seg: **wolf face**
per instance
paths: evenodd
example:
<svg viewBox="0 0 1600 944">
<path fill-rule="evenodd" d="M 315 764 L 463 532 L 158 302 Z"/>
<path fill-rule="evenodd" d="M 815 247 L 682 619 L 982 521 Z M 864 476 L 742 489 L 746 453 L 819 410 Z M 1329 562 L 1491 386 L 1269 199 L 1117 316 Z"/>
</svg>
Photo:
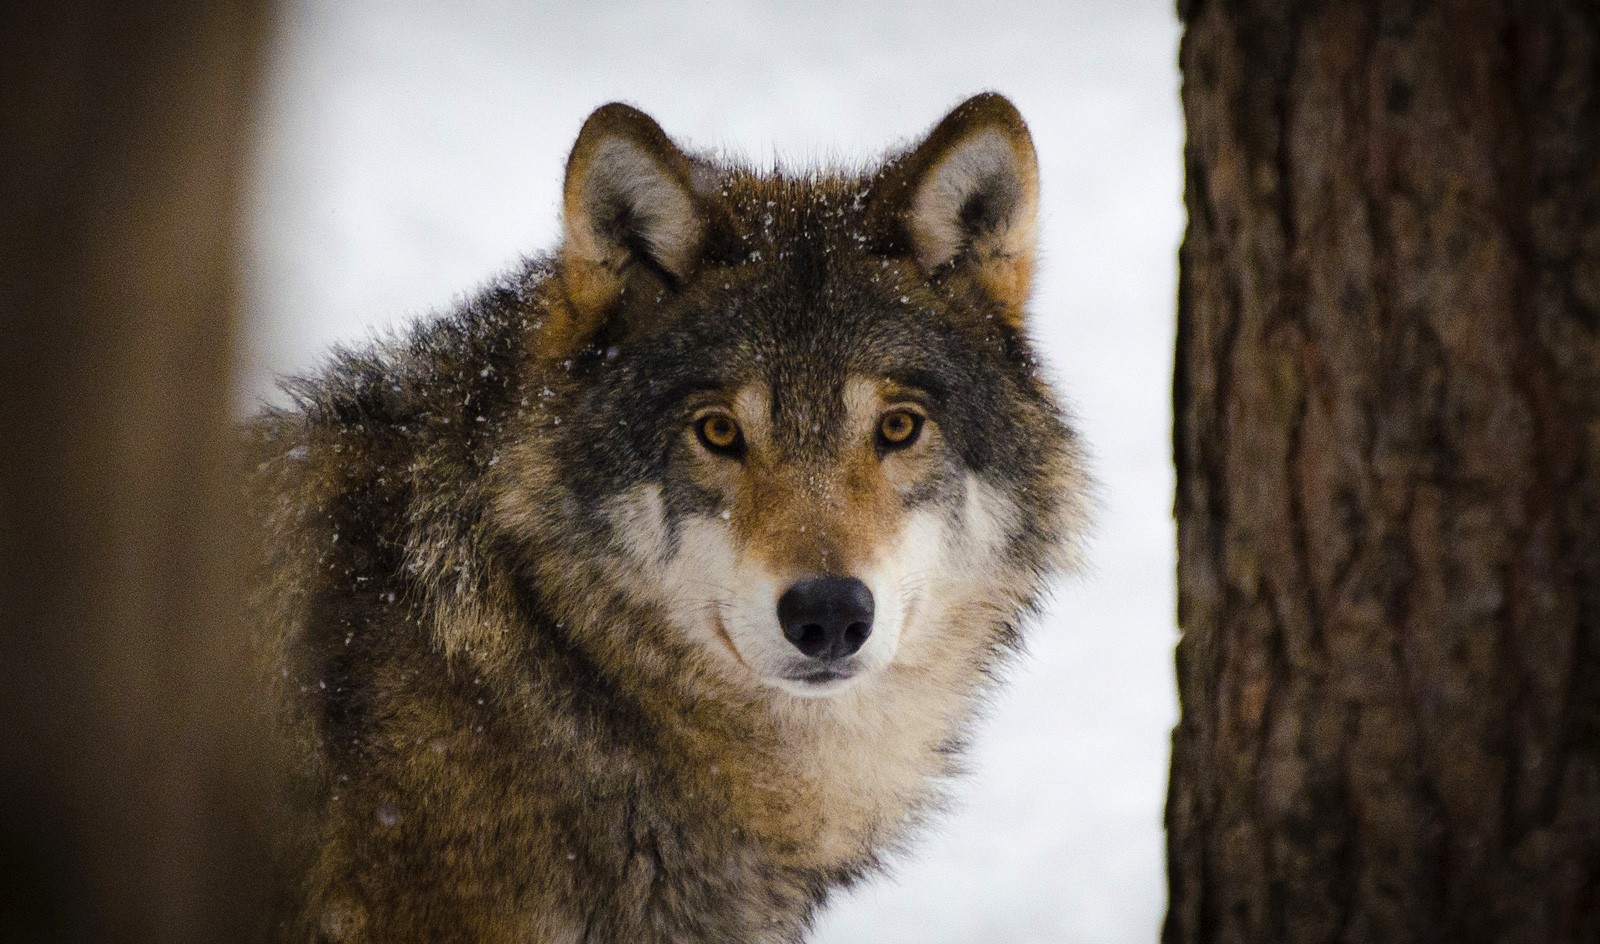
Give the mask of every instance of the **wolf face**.
<svg viewBox="0 0 1600 944">
<path fill-rule="evenodd" d="M 812 379 L 822 389 L 774 396 L 775 379 L 749 369 L 690 397 L 672 414 L 685 418 L 658 480 L 634 486 L 609 509 L 615 532 L 628 553 L 629 590 L 659 604 L 707 652 L 729 658 L 761 681 L 802 697 L 831 694 L 891 663 L 903 634 L 938 626 L 940 617 L 994 567 L 1014 509 L 969 468 L 940 430 L 938 399 L 926 389 L 891 378 L 890 365 L 858 364 Z"/>
<path fill-rule="evenodd" d="M 1034 603 L 1041 575 L 1065 564 L 1081 515 L 1082 480 L 1075 442 L 1026 344 L 1023 312 L 1032 262 L 1037 173 L 1031 140 L 1015 110 L 999 96 L 980 96 L 953 112 L 924 143 L 868 175 L 758 174 L 684 155 L 647 116 L 624 106 L 606 106 L 588 121 L 569 161 L 560 274 L 570 304 L 548 312 L 537 346 L 554 379 L 539 401 L 540 453 L 509 483 L 502 506 L 516 510 L 525 534 L 602 574 L 588 592 L 618 592 L 659 617 L 693 662 L 740 686 L 805 698 L 833 695 L 934 659 L 980 663 L 1008 638 L 1019 613 Z M 538 497 L 545 501 L 543 515 L 523 510 Z"/>
</svg>

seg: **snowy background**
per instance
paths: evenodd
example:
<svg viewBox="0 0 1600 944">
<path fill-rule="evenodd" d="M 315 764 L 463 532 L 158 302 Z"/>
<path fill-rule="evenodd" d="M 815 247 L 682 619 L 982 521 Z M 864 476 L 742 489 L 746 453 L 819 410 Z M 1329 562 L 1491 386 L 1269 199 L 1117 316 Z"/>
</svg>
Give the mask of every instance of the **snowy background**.
<svg viewBox="0 0 1600 944">
<path fill-rule="evenodd" d="M 326 348 L 446 307 L 520 256 L 555 244 L 562 164 L 583 118 L 594 106 L 621 98 L 642 107 L 683 143 L 739 153 L 756 162 L 859 160 L 914 138 L 970 93 L 992 88 L 1011 96 L 1031 125 L 1043 168 L 1043 251 L 1034 306 L 1037 336 L 1094 452 L 1102 509 L 1089 573 L 1065 585 L 982 727 L 957 806 L 893 871 L 834 903 L 818 927 L 818 944 L 1026 944 L 1155 942 L 1165 900 L 1161 822 L 1169 731 L 1176 717 L 1170 651 L 1175 638 L 1169 400 L 1176 248 L 1181 230 L 1177 36 L 1172 0 L 1058 0 L 1032 3 L 698 2 L 601 3 L 308 0 L 287 3 L 264 116 L 249 283 L 258 318 L 244 333 L 247 402 L 272 396 L 272 375 L 309 368 Z"/>
</svg>

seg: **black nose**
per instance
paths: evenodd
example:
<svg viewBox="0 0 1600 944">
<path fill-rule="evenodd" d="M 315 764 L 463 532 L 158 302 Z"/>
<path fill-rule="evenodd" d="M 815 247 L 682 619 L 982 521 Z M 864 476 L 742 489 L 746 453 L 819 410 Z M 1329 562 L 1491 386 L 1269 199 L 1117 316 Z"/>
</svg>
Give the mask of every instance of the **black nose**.
<svg viewBox="0 0 1600 944">
<path fill-rule="evenodd" d="M 777 614 L 786 638 L 808 657 L 828 660 L 844 658 L 858 651 L 870 635 L 874 608 L 872 592 L 858 579 L 832 576 L 807 579 L 793 585 L 780 598 L 777 605 Z"/>
</svg>

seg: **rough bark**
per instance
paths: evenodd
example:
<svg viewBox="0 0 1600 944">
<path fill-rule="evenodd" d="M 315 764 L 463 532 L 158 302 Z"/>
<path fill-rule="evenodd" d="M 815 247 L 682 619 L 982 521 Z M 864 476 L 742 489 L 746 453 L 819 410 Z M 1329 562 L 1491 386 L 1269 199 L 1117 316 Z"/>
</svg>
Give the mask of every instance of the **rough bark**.
<svg viewBox="0 0 1600 944">
<path fill-rule="evenodd" d="M 1166 942 L 1528 942 L 1600 942 L 1600 5 L 1588 0 L 1195 0 L 1181 5 L 1189 230 L 1182 250 L 1175 398 L 1182 717 L 1175 738 L 1168 814 L 1171 900 Z"/>
<path fill-rule="evenodd" d="M 235 523 L 223 473 L 228 444 L 240 194 L 250 130 L 246 118 L 264 33 L 263 3 L 166 0 L 123 2 L 7 3 L 0 18 L 0 564 L 0 938 L 7 941 L 208 942 L 240 940 L 259 918 L 262 798 L 250 773 L 252 741 L 234 632 L 230 552 Z"/>
</svg>

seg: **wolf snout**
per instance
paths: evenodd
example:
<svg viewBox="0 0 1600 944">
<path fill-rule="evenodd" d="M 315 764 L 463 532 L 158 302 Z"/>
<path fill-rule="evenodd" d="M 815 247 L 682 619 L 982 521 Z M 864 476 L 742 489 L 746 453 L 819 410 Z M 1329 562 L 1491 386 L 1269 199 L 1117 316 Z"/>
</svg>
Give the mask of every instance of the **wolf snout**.
<svg viewBox="0 0 1600 944">
<path fill-rule="evenodd" d="M 874 611 L 873 594 L 863 582 L 854 578 L 826 576 L 806 579 L 794 584 L 777 601 L 777 615 L 786 638 L 806 656 L 820 660 L 838 660 L 857 653 L 870 635 Z"/>
</svg>

